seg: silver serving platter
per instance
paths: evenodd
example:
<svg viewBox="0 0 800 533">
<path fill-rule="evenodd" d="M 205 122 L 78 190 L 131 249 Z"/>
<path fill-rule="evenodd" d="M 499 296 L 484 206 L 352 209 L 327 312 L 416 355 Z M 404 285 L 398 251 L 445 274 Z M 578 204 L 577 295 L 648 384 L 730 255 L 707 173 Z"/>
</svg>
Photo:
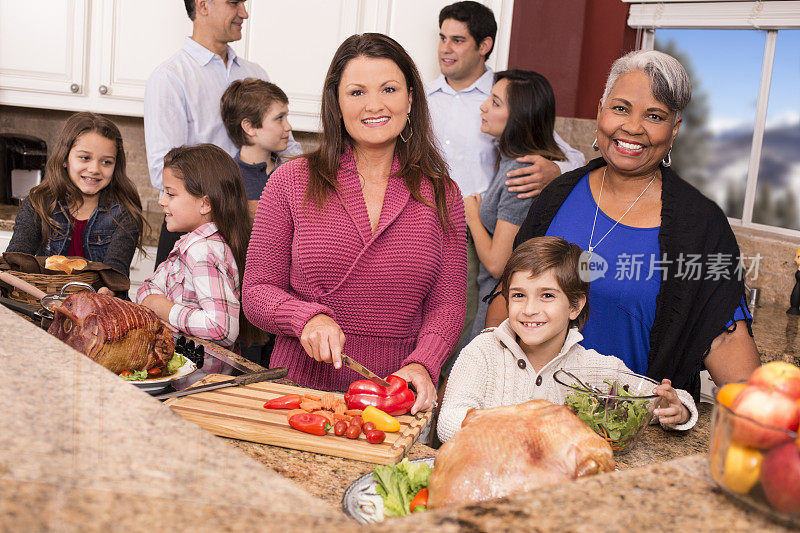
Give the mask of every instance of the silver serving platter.
<svg viewBox="0 0 800 533">
<path fill-rule="evenodd" d="M 376 485 L 372 473 L 369 473 L 362 476 L 352 483 L 345 491 L 342 498 L 342 509 L 345 514 L 362 524 L 366 524 L 380 522 L 384 520 L 384 512 L 383 501 L 380 495 L 377 494 L 375 490 Z M 410 462 L 426 462 L 432 469 L 434 464 L 434 458 L 415 459 Z"/>
</svg>

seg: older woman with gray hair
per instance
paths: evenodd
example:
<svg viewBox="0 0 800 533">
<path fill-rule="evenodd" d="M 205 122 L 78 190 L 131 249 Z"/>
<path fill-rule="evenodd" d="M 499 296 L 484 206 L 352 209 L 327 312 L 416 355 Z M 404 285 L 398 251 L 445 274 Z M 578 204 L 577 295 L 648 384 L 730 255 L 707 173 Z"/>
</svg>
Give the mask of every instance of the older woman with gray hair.
<svg viewBox="0 0 800 533">
<path fill-rule="evenodd" d="M 736 239 L 722 210 L 685 181 L 671 167 L 671 149 L 681 127 L 681 114 L 691 98 L 691 83 L 682 65 L 674 58 L 659 51 L 636 51 L 614 61 L 598 108 L 595 147 L 601 156 L 579 169 L 560 176 L 535 199 L 515 241 L 515 246 L 533 237 L 550 234 L 577 244 L 585 250 L 582 272 L 590 282 L 590 318 L 582 331 L 584 347 L 620 357 L 629 368 L 658 380 L 669 378 L 675 388 L 686 389 L 699 399 L 701 369 L 705 366 L 717 384 L 745 378 L 761 363 L 750 330 L 751 317 L 744 302 L 744 285 Z M 497 297 L 487 316 L 487 325 L 496 325 L 504 318 L 502 297 Z M 531 327 L 547 325 L 546 305 L 541 307 Z"/>
</svg>

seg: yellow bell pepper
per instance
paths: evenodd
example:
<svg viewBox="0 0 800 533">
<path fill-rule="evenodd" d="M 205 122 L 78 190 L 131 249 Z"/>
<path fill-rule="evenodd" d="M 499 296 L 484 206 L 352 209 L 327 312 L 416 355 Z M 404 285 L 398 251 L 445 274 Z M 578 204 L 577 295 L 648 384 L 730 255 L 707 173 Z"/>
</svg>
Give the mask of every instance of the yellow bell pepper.
<svg viewBox="0 0 800 533">
<path fill-rule="evenodd" d="M 397 432 L 400 428 L 400 424 L 398 420 L 392 416 L 380 410 L 373 406 L 367 406 L 363 411 L 361 416 L 364 423 L 371 422 L 374 424 L 376 429 L 386 432 Z"/>
<path fill-rule="evenodd" d="M 726 454 L 723 477 L 722 481 L 724 485 L 733 491 L 742 494 L 747 494 L 759 479 L 763 455 L 759 450 L 734 443 L 731 443 Z"/>
</svg>

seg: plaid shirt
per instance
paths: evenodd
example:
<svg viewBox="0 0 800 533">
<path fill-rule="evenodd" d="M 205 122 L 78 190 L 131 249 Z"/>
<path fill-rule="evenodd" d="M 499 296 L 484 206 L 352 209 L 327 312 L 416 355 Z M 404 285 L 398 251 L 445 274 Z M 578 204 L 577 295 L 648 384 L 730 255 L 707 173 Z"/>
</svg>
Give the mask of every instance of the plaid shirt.
<svg viewBox="0 0 800 533">
<path fill-rule="evenodd" d="M 224 347 L 232 347 L 239 334 L 240 292 L 238 269 L 231 249 L 219 233 L 215 224 L 211 222 L 203 225 L 179 239 L 166 260 L 160 264 L 152 276 L 142 284 L 135 299 L 140 303 L 150 294 L 162 294 L 174 303 L 169 315 L 169 322 L 181 331 L 200 338 L 211 340 Z"/>
</svg>

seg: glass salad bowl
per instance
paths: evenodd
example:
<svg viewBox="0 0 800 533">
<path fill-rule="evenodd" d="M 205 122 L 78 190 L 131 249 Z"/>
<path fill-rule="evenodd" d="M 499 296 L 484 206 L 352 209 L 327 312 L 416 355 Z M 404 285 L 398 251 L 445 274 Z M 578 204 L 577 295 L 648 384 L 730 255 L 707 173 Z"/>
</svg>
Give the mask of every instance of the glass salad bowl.
<svg viewBox="0 0 800 533">
<path fill-rule="evenodd" d="M 643 430 L 651 421 L 654 409 L 658 406 L 660 397 L 652 392 L 659 383 L 649 378 L 632 372 L 610 369 L 587 367 L 558 369 L 554 375 L 562 394 L 562 403 L 571 407 L 577 416 L 608 442 L 616 455 L 628 452 L 636 443 Z"/>
<path fill-rule="evenodd" d="M 753 419 L 735 413 L 723 404 L 715 400 L 710 449 L 710 466 L 712 476 L 721 489 L 730 497 L 742 504 L 758 511 L 781 523 L 796 527 L 800 526 L 800 450 L 800 441 L 796 432 L 761 423 Z"/>
</svg>

